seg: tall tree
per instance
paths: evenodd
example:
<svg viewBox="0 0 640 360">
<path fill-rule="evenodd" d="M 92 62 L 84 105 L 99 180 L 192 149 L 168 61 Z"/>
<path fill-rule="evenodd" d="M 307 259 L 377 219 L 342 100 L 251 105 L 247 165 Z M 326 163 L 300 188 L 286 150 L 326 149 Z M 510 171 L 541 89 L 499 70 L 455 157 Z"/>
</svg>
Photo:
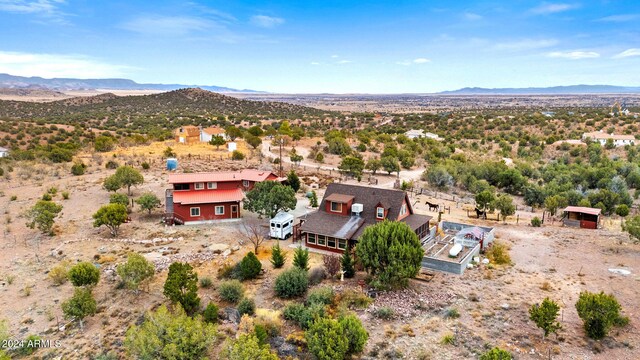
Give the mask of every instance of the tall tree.
<svg viewBox="0 0 640 360">
<path fill-rule="evenodd" d="M 357 157 L 353 156 L 345 156 L 342 160 L 338 167 L 340 171 L 344 173 L 354 177 L 358 177 L 362 176 L 363 170 L 365 165 L 363 160 Z"/>
<path fill-rule="evenodd" d="M 126 166 L 121 166 L 116 170 L 115 175 L 121 183 L 123 187 L 127 187 L 128 195 L 131 195 L 131 186 L 143 184 L 144 182 L 144 177 L 139 171 L 134 168 L 130 166 L 124 165 Z"/>
<path fill-rule="evenodd" d="M 135 201 L 143 210 L 147 210 L 150 215 L 153 209 L 158 207 L 161 203 L 160 199 L 154 194 L 149 192 L 142 195 L 137 199 Z"/>
<path fill-rule="evenodd" d="M 249 191 L 246 195 L 244 206 L 245 209 L 259 214 L 260 217 L 265 216 L 272 219 L 279 211 L 287 211 L 295 208 L 297 202 L 294 190 L 290 187 L 286 186 L 274 181 L 266 181 L 257 183 L 253 190 Z"/>
<path fill-rule="evenodd" d="M 288 173 L 287 178 L 287 185 L 292 188 L 297 193 L 301 186 L 300 180 L 296 173 L 292 170 Z"/>
<path fill-rule="evenodd" d="M 476 204 L 479 210 L 484 211 L 486 219 L 486 211 L 494 208 L 495 196 L 493 192 L 489 190 L 484 190 L 476 194 L 475 198 Z"/>
<path fill-rule="evenodd" d="M 349 278 L 351 278 L 355 276 L 355 270 L 353 258 L 352 258 L 350 249 L 345 249 L 341 258 L 341 269 L 344 273 L 344 277 Z"/>
<path fill-rule="evenodd" d="M 382 168 L 382 164 L 380 160 L 377 158 L 373 157 L 368 159 L 366 164 L 365 167 L 367 170 L 371 171 L 374 176 L 380 168 Z"/>
<path fill-rule="evenodd" d="M 42 200 L 38 200 L 35 205 L 26 212 L 27 223 L 25 224 L 30 228 L 37 228 L 43 235 L 53 235 L 53 226 L 55 223 L 55 219 L 62 210 L 63 207 L 51 201 Z"/>
<path fill-rule="evenodd" d="M 558 304 L 546 297 L 541 304 L 533 304 L 529 310 L 530 318 L 544 333 L 543 337 L 547 337 L 550 333 L 554 333 L 561 329 L 561 325 L 556 320 L 559 312 L 559 308 Z"/>
<path fill-rule="evenodd" d="M 406 286 L 409 278 L 415 277 L 420 269 L 424 251 L 416 233 L 404 222 L 390 221 L 383 221 L 372 226 L 368 226 L 360 237 L 356 249 L 356 255 L 364 267 L 373 278 L 372 285 L 378 288 L 387 288 L 395 286 Z"/>
<path fill-rule="evenodd" d="M 225 130 L 226 135 L 231 141 L 235 141 L 237 138 L 242 137 L 242 130 L 234 126 L 228 126 Z"/>
<path fill-rule="evenodd" d="M 216 146 L 216 150 L 219 150 L 219 147 L 226 144 L 226 140 L 222 136 L 218 135 L 214 135 L 209 142 L 210 145 L 215 146 Z"/>
<path fill-rule="evenodd" d="M 198 277 L 191 266 L 187 263 L 175 262 L 170 265 L 168 275 L 164 285 L 164 295 L 172 301 L 172 302 L 181 304 L 183 309 L 189 314 L 193 314 L 198 310 L 200 303 L 200 299 L 197 294 L 198 284 Z"/>
<path fill-rule="evenodd" d="M 95 314 L 97 310 L 97 304 L 93 296 L 90 288 L 76 288 L 72 297 L 61 304 L 65 318 L 70 319 L 77 319 L 80 323 L 81 329 L 83 329 L 83 321 L 85 317 Z"/>
<path fill-rule="evenodd" d="M 500 215 L 503 221 L 504 222 L 508 216 L 514 215 L 516 208 L 513 202 L 513 198 L 508 195 L 504 194 L 497 197 L 495 203 L 495 207 L 500 211 Z"/>
<path fill-rule="evenodd" d="M 385 156 L 381 158 L 382 169 L 383 168 L 389 175 L 393 172 L 399 172 L 400 170 L 400 165 L 397 159 L 397 158 L 390 156 Z"/>
</svg>

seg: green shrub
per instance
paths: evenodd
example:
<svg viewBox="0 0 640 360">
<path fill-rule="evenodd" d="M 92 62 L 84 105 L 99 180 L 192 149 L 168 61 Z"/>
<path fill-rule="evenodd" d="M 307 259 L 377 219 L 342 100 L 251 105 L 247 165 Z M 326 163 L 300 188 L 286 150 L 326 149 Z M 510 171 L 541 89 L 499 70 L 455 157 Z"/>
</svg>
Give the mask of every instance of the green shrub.
<svg viewBox="0 0 640 360">
<path fill-rule="evenodd" d="M 71 173 L 76 176 L 79 176 L 84 174 L 86 169 L 86 165 L 85 164 L 81 162 L 74 163 L 71 168 Z"/>
<path fill-rule="evenodd" d="M 598 294 L 584 291 L 580 293 L 579 299 L 575 305 L 579 316 L 583 321 L 585 331 L 588 337 L 595 339 L 600 339 L 606 336 L 611 327 L 615 325 L 625 325 L 629 322 L 628 318 L 620 316 L 621 307 L 614 295 L 608 295 L 601 292 Z"/>
<path fill-rule="evenodd" d="M 324 305 L 330 305 L 333 301 L 335 297 L 335 294 L 332 288 L 328 286 L 325 287 L 317 288 L 310 291 L 307 297 L 307 304 L 311 305 L 316 303 Z"/>
<path fill-rule="evenodd" d="M 151 169 L 150 168 L 150 164 L 147 162 L 143 162 L 141 165 L 141 167 L 145 170 Z"/>
<path fill-rule="evenodd" d="M 232 160 L 243 160 L 245 159 L 245 155 L 241 152 L 237 150 L 234 150 L 232 153 Z"/>
<path fill-rule="evenodd" d="M 293 265 L 298 268 L 304 270 L 309 270 L 308 264 L 309 258 L 309 253 L 308 249 L 303 249 L 303 248 L 299 246 L 294 252 Z"/>
<path fill-rule="evenodd" d="M 512 359 L 512 355 L 508 351 L 501 349 L 498 347 L 494 347 L 480 356 L 480 360 L 510 360 Z"/>
<path fill-rule="evenodd" d="M 556 303 L 548 298 L 545 298 L 541 304 L 533 304 L 529 310 L 530 320 L 534 321 L 538 327 L 542 329 L 545 337 L 552 333 L 554 333 L 561 329 L 561 325 L 556 320 L 560 308 Z"/>
<path fill-rule="evenodd" d="M 254 300 L 249 298 L 243 298 L 239 303 L 237 309 L 241 316 L 242 315 L 246 314 L 251 316 L 255 314 L 256 305 L 255 304 Z"/>
<path fill-rule="evenodd" d="M 209 288 L 212 286 L 212 282 L 211 278 L 207 277 L 203 277 L 199 279 L 200 285 L 200 287 L 203 288 Z"/>
<path fill-rule="evenodd" d="M 69 268 L 69 264 L 67 261 L 63 261 L 51 269 L 48 276 L 52 281 L 55 286 L 63 285 L 68 279 Z"/>
<path fill-rule="evenodd" d="M 129 206 L 129 199 L 127 195 L 122 193 L 115 193 L 110 195 L 109 202 L 111 204 L 120 204 L 128 208 Z"/>
<path fill-rule="evenodd" d="M 447 310 L 446 313 L 445 317 L 449 318 L 453 318 L 453 319 L 461 317 L 459 311 L 455 308 L 451 308 Z"/>
<path fill-rule="evenodd" d="M 534 227 L 541 227 L 542 223 L 542 222 L 540 218 L 536 216 L 537 217 L 532 218 L 531 221 L 531 225 Z"/>
<path fill-rule="evenodd" d="M 267 344 L 267 339 L 268 341 L 269 336 L 268 332 L 265 326 L 261 324 L 255 324 L 254 327 L 254 331 L 256 338 L 257 338 L 260 345 L 264 345 Z"/>
<path fill-rule="evenodd" d="M 68 200 L 70 197 L 70 193 L 67 191 L 63 191 L 61 194 L 63 199 L 66 200 Z"/>
<path fill-rule="evenodd" d="M 50 194 L 47 193 L 43 194 L 42 199 L 42 200 L 46 201 L 50 201 L 52 200 L 52 196 Z"/>
<path fill-rule="evenodd" d="M 241 261 L 239 264 L 240 275 L 242 280 L 247 280 L 256 278 L 259 274 L 262 268 L 260 262 L 254 253 L 250 251 Z"/>
<path fill-rule="evenodd" d="M 116 162 L 112 160 L 110 160 L 105 164 L 105 168 L 108 169 L 115 169 L 119 167 L 119 164 Z"/>
<path fill-rule="evenodd" d="M 203 312 L 203 320 L 209 323 L 217 323 L 218 319 L 218 314 L 219 310 L 217 305 L 211 302 L 207 304 L 207 306 Z"/>
<path fill-rule="evenodd" d="M 16 201 L 17 199 L 17 195 L 13 195 L 10 197 L 10 201 Z"/>
<path fill-rule="evenodd" d="M 95 285 L 99 282 L 100 271 L 92 264 L 88 262 L 81 262 L 70 268 L 68 275 L 71 282 L 74 286 L 80 286 Z"/>
<path fill-rule="evenodd" d="M 325 306 L 318 303 L 314 303 L 307 306 L 303 304 L 294 302 L 287 305 L 283 312 L 283 316 L 286 320 L 290 320 L 294 322 L 303 329 L 307 329 L 316 318 L 320 318 L 325 316 Z"/>
<path fill-rule="evenodd" d="M 16 351 L 19 355 L 26 356 L 31 355 L 40 347 L 36 345 L 43 339 L 40 336 L 36 335 L 29 335 L 24 341 L 24 346 L 18 347 L 17 346 Z"/>
<path fill-rule="evenodd" d="M 446 345 L 454 345 L 455 343 L 455 336 L 452 334 L 447 334 L 443 336 L 440 342 L 441 344 Z"/>
<path fill-rule="evenodd" d="M 271 258 L 270 261 L 274 268 L 280 268 L 285 265 L 286 259 L 286 254 L 280 247 L 279 242 L 276 242 L 276 246 L 275 244 L 272 248 Z"/>
<path fill-rule="evenodd" d="M 345 359 L 349 350 L 349 339 L 346 338 L 343 328 L 337 320 L 326 318 L 320 318 L 313 323 L 305 333 L 305 337 L 309 351 L 319 360 L 326 360 Z"/>
<path fill-rule="evenodd" d="M 232 280 L 221 283 L 218 290 L 221 298 L 225 301 L 232 303 L 236 303 L 243 297 L 244 289 L 242 284 L 237 280 Z"/>
<path fill-rule="evenodd" d="M 300 296 L 306 292 L 308 285 L 308 281 L 307 272 L 298 268 L 292 268 L 282 273 L 276 278 L 275 285 L 275 291 L 277 296 L 281 298 L 290 298 Z"/>
<path fill-rule="evenodd" d="M 347 290 L 339 294 L 338 300 L 339 304 L 348 308 L 362 309 L 366 309 L 374 300 L 368 296 L 360 291 L 351 290 Z"/>
<path fill-rule="evenodd" d="M 347 315 L 339 318 L 339 323 L 343 330 L 345 336 L 348 340 L 348 347 L 347 354 L 356 354 L 362 352 L 367 341 L 369 336 L 363 325 L 359 318 L 354 315 Z"/>
<path fill-rule="evenodd" d="M 375 316 L 381 319 L 385 320 L 389 320 L 393 319 L 395 315 L 395 311 L 392 308 L 388 307 L 379 307 L 375 312 Z"/>
<path fill-rule="evenodd" d="M 509 255 L 507 246 L 505 244 L 495 241 L 489 248 L 486 252 L 486 256 L 493 264 L 502 265 L 506 265 L 511 264 L 511 259 Z"/>
<path fill-rule="evenodd" d="M 319 284 L 325 279 L 326 279 L 326 272 L 324 268 L 319 266 L 318 267 L 314 267 L 308 274 L 309 284 L 309 286 L 313 286 Z"/>
</svg>

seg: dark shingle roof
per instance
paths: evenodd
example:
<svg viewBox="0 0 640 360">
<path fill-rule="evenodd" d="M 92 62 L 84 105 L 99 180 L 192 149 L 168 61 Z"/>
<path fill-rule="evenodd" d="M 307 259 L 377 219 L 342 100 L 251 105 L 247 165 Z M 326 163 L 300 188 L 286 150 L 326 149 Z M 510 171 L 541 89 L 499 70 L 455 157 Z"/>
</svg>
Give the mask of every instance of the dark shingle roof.
<svg viewBox="0 0 640 360">
<path fill-rule="evenodd" d="M 308 215 L 307 219 L 301 227 L 301 231 L 340 237 L 345 234 L 354 239 L 358 238 L 366 226 L 376 224 L 376 205 L 381 204 L 388 209 L 387 219 L 392 220 L 398 219 L 403 201 L 407 198 L 407 210 L 410 215 L 402 220 L 414 230 L 431 219 L 431 216 L 413 214 L 413 210 L 409 201 L 404 191 L 377 188 L 362 186 L 333 183 L 328 186 L 318 211 Z M 329 199 L 345 196 L 354 197 L 353 203 L 363 204 L 363 211 L 359 217 L 325 213 L 325 202 Z M 352 221 L 348 231 L 344 228 L 349 222 L 351 218 L 362 219 L 361 223 Z"/>
</svg>

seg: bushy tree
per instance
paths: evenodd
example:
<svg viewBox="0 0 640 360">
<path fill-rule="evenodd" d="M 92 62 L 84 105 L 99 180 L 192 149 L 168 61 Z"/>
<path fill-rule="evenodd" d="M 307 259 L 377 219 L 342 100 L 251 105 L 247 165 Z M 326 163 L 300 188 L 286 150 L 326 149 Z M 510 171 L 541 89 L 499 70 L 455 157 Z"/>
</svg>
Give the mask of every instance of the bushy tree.
<svg viewBox="0 0 640 360">
<path fill-rule="evenodd" d="M 425 171 L 422 176 L 422 179 L 427 181 L 430 185 L 442 190 L 445 189 L 454 184 L 453 178 L 448 172 L 444 166 L 433 166 L 426 170 Z"/>
<path fill-rule="evenodd" d="M 554 195 L 546 198 L 544 202 L 545 209 L 550 212 L 552 216 L 554 216 L 559 208 L 561 208 L 567 206 L 567 200 L 564 198 L 558 195 Z"/>
<path fill-rule="evenodd" d="M 586 291 L 580 293 L 579 299 L 575 305 L 579 316 L 583 321 L 585 331 L 588 337 L 595 339 L 601 339 L 607 335 L 612 326 L 617 325 L 626 325 L 628 318 L 622 317 L 620 314 L 621 307 L 616 298 L 612 295 L 607 295 L 602 292 L 598 293 L 591 293 Z"/>
<path fill-rule="evenodd" d="M 509 352 L 498 347 L 495 347 L 487 351 L 480 356 L 480 360 L 512 360 L 512 356 Z"/>
<path fill-rule="evenodd" d="M 382 221 L 372 226 L 368 226 L 360 237 L 356 249 L 356 254 L 364 267 L 373 278 L 372 285 L 379 288 L 386 288 L 392 286 L 406 286 L 408 279 L 416 276 L 420 269 L 424 251 L 418 237 L 405 222 Z"/>
<path fill-rule="evenodd" d="M 61 304 L 65 318 L 70 319 L 77 319 L 80 323 L 81 329 L 83 329 L 83 321 L 85 317 L 95 314 L 97 310 L 97 304 L 92 294 L 91 289 L 87 288 L 76 288 L 72 297 Z"/>
<path fill-rule="evenodd" d="M 259 274 L 262 269 L 261 263 L 260 262 L 254 253 L 250 251 L 240 262 L 239 265 L 240 275 L 243 280 L 247 280 L 256 278 Z"/>
<path fill-rule="evenodd" d="M 357 354 L 362 352 L 367 341 L 369 336 L 367 332 L 359 318 L 352 314 L 348 314 L 350 315 L 343 316 L 339 319 L 339 323 L 343 330 L 345 336 L 348 340 L 348 347 L 347 354 Z"/>
<path fill-rule="evenodd" d="M 306 292 L 308 285 L 308 276 L 306 271 L 296 267 L 285 271 L 276 278 L 275 285 L 275 291 L 277 296 L 281 298 L 291 298 L 299 296 Z"/>
<path fill-rule="evenodd" d="M 338 167 L 340 171 L 348 175 L 355 177 L 359 177 L 363 174 L 364 165 L 365 165 L 363 160 L 357 157 L 351 156 L 345 156 L 342 160 Z"/>
<path fill-rule="evenodd" d="M 495 202 L 495 207 L 500 211 L 500 215 L 505 222 L 507 217 L 515 214 L 516 207 L 513 202 L 513 198 L 508 195 L 505 194 L 498 196 Z"/>
<path fill-rule="evenodd" d="M 367 170 L 371 171 L 373 175 L 375 175 L 377 171 L 381 169 L 382 167 L 382 162 L 377 158 L 373 157 L 368 159 L 366 164 L 365 167 Z"/>
<path fill-rule="evenodd" d="M 218 289 L 221 298 L 225 301 L 232 303 L 236 303 L 243 297 L 244 289 L 242 284 L 237 280 L 232 280 L 221 283 Z"/>
<path fill-rule="evenodd" d="M 537 327 L 543 330 L 544 334 L 543 337 L 547 336 L 551 333 L 556 333 L 561 327 L 560 323 L 556 321 L 560 309 L 558 304 L 546 297 L 541 304 L 533 304 L 529 310 L 530 320 L 536 323 Z"/>
<path fill-rule="evenodd" d="M 484 190 L 476 194 L 475 198 L 476 204 L 479 210 L 485 212 L 493 208 L 494 208 L 495 196 L 493 192 L 489 190 Z"/>
<path fill-rule="evenodd" d="M 390 156 L 383 156 L 381 159 L 381 164 L 383 169 L 389 174 L 393 172 L 399 172 L 400 170 L 400 165 L 396 157 Z"/>
<path fill-rule="evenodd" d="M 112 236 L 117 236 L 120 225 L 126 222 L 127 218 L 127 209 L 125 205 L 119 204 L 109 204 L 101 207 L 93 216 L 94 221 L 93 226 L 95 227 L 99 227 L 103 225 L 109 229 Z"/>
<path fill-rule="evenodd" d="M 81 162 L 77 162 L 73 164 L 71 168 L 71 173 L 76 176 L 79 176 L 84 174 L 86 169 L 86 165 L 83 163 Z"/>
<path fill-rule="evenodd" d="M 115 147 L 116 141 L 113 137 L 101 135 L 101 136 L 96 137 L 94 144 L 95 151 L 100 152 L 106 152 L 111 151 Z"/>
<path fill-rule="evenodd" d="M 242 135 L 242 130 L 234 126 L 229 126 L 225 128 L 225 133 L 229 140 L 234 141 L 238 138 L 243 136 Z"/>
<path fill-rule="evenodd" d="M 130 166 L 124 165 L 126 166 L 121 166 L 117 168 L 115 174 L 116 178 L 121 182 L 122 187 L 126 187 L 128 195 L 131 195 L 131 186 L 143 184 L 144 182 L 144 177 L 139 171 L 134 168 Z"/>
<path fill-rule="evenodd" d="M 226 140 L 222 136 L 218 135 L 214 135 L 209 142 L 210 145 L 215 146 L 216 146 L 216 150 L 219 150 L 219 147 L 226 144 Z"/>
<path fill-rule="evenodd" d="M 629 207 L 625 204 L 622 204 L 617 206 L 615 211 L 617 215 L 624 218 L 624 217 L 628 216 L 630 211 Z"/>
<path fill-rule="evenodd" d="M 137 253 L 129 253 L 126 263 L 118 265 L 116 272 L 123 280 L 127 288 L 134 290 L 137 294 L 140 284 L 144 281 L 150 278 L 155 274 L 155 266 L 143 256 Z"/>
<path fill-rule="evenodd" d="M 164 304 L 154 312 L 148 312 L 143 323 L 139 326 L 133 325 L 127 332 L 124 344 L 129 356 L 141 360 L 148 360 L 207 359 L 210 348 L 216 340 L 217 334 L 216 325 L 205 322 L 199 317 L 193 318 L 187 315 L 181 307 L 177 306 L 172 314 Z"/>
<path fill-rule="evenodd" d="M 239 303 L 237 309 L 241 316 L 246 314 L 252 317 L 255 313 L 255 309 L 256 307 L 255 302 L 253 299 L 245 297 Z"/>
<path fill-rule="evenodd" d="M 341 258 L 341 271 L 344 271 L 344 277 L 347 278 L 351 278 L 355 276 L 355 270 L 353 258 L 352 258 L 350 249 L 346 248 Z"/>
<path fill-rule="evenodd" d="M 286 254 L 281 248 L 278 241 L 272 248 L 271 258 L 270 261 L 274 268 L 280 268 L 285 265 L 287 255 Z"/>
<path fill-rule="evenodd" d="M 256 184 L 254 188 L 246 194 L 246 198 L 244 204 L 244 209 L 257 213 L 260 217 L 265 216 L 272 219 L 279 211 L 287 211 L 295 208 L 297 202 L 294 190 L 290 187 L 286 186 L 274 181 L 264 181 Z"/>
<path fill-rule="evenodd" d="M 635 215 L 637 216 L 634 216 L 630 219 L 626 221 L 624 226 L 624 230 L 629 233 L 630 236 L 635 239 L 636 242 L 640 240 L 640 215 Z"/>
<path fill-rule="evenodd" d="M 103 188 L 108 191 L 111 192 L 115 192 L 121 188 L 122 187 L 122 183 L 118 177 L 114 174 L 106 178 L 103 183 Z"/>
<path fill-rule="evenodd" d="M 296 173 L 292 170 L 288 173 L 287 178 L 287 185 L 292 188 L 297 193 L 301 186 L 300 180 Z"/>
<path fill-rule="evenodd" d="M 215 324 L 218 320 L 218 315 L 219 309 L 217 305 L 211 302 L 208 304 L 203 312 L 203 320 L 209 323 Z"/>
<path fill-rule="evenodd" d="M 125 194 L 119 193 L 115 193 L 110 195 L 109 199 L 109 203 L 112 204 L 120 204 L 126 207 L 130 206 L 129 205 L 129 199 L 127 195 Z"/>
<path fill-rule="evenodd" d="M 53 235 L 53 226 L 55 223 L 55 219 L 63 209 L 63 207 L 51 201 L 42 200 L 38 200 L 34 206 L 27 211 L 25 215 L 27 219 L 26 225 L 30 228 L 37 228 L 43 235 Z"/>
<path fill-rule="evenodd" d="M 159 206 L 161 203 L 160 199 L 154 194 L 152 193 L 146 193 L 142 195 L 137 199 L 135 201 L 143 210 L 147 210 L 150 215 L 151 211 Z"/>
<path fill-rule="evenodd" d="M 317 194 L 314 189 L 313 191 L 312 189 L 310 200 L 310 205 L 313 209 L 314 208 L 318 207 L 318 199 Z"/>
<path fill-rule="evenodd" d="M 99 281 L 100 275 L 100 271 L 96 266 L 89 262 L 81 262 L 71 267 L 68 273 L 68 277 L 71 282 L 74 286 L 80 287 L 87 286 L 95 286 Z"/>
<path fill-rule="evenodd" d="M 192 267 L 187 263 L 175 262 L 170 265 L 168 274 L 164 286 L 164 295 L 174 303 L 179 303 L 188 314 L 192 314 L 196 312 L 200 305 L 200 299 L 197 294 L 198 284 L 198 278 Z"/>
<path fill-rule="evenodd" d="M 246 333 L 240 334 L 237 339 L 230 340 L 223 350 L 222 358 L 230 360 L 245 360 L 249 359 L 256 360 L 278 360 L 278 356 L 272 352 L 268 344 L 261 345 L 259 340 L 255 333 Z"/>
<path fill-rule="evenodd" d="M 344 359 L 348 353 L 349 349 L 349 339 L 345 336 L 343 328 L 337 320 L 326 318 L 320 318 L 315 321 L 305 333 L 305 337 L 309 351 L 319 360 L 327 360 Z"/>
<path fill-rule="evenodd" d="M 232 153 L 231 159 L 237 161 L 244 160 L 246 156 L 242 152 L 238 150 L 234 150 Z"/>
<path fill-rule="evenodd" d="M 245 139 L 247 143 L 248 144 L 254 149 L 255 149 L 262 144 L 262 139 L 257 136 L 246 136 Z"/>
<path fill-rule="evenodd" d="M 322 256 L 323 260 L 323 264 L 327 272 L 330 277 L 334 277 L 340 270 L 341 264 L 341 259 L 339 256 L 326 254 Z"/>
<path fill-rule="evenodd" d="M 308 262 L 309 260 L 309 253 L 308 249 L 304 249 L 300 246 L 299 245 L 294 252 L 293 265 L 298 268 L 306 271 L 309 270 Z"/>
</svg>

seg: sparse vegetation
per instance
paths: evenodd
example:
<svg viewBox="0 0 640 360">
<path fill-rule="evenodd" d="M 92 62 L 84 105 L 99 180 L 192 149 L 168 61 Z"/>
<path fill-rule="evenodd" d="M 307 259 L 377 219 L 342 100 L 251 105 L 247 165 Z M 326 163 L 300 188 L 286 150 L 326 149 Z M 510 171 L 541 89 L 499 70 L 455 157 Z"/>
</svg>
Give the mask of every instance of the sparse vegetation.
<svg viewBox="0 0 640 360">
<path fill-rule="evenodd" d="M 223 300 L 230 303 L 236 303 L 243 297 L 244 291 L 243 284 L 236 280 L 231 280 L 221 283 L 218 289 L 219 294 L 222 299 Z"/>
<path fill-rule="evenodd" d="M 494 241 L 493 243 L 486 252 L 486 256 L 493 264 L 502 265 L 511 265 L 511 259 L 508 250 L 507 246 L 505 244 L 498 241 Z"/>
<path fill-rule="evenodd" d="M 598 293 L 585 292 L 580 293 L 579 299 L 575 305 L 579 316 L 583 321 L 584 325 L 584 329 L 588 337 L 595 339 L 600 339 L 606 336 L 612 326 L 623 326 L 627 325 L 629 321 L 629 317 L 623 317 L 620 313 L 621 307 L 616 298 L 612 295 L 607 295 L 602 292 Z"/>
<path fill-rule="evenodd" d="M 275 285 L 275 291 L 277 296 L 281 298 L 291 298 L 299 296 L 306 292 L 308 284 L 307 272 L 297 267 L 285 271 L 276 278 Z"/>
</svg>

